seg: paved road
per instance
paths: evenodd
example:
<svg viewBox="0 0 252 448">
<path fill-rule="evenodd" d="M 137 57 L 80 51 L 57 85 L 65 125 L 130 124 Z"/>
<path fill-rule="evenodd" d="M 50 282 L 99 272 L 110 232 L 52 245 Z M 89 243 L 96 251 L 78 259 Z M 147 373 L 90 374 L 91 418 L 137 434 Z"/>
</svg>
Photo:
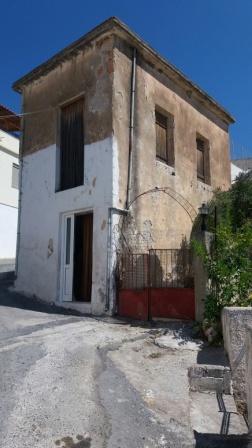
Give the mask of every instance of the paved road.
<svg viewBox="0 0 252 448">
<path fill-rule="evenodd" d="M 149 329 L 111 321 L 56 313 L 55 307 L 45 306 L 30 301 L 13 293 L 8 293 L 2 290 L 0 294 L 0 448 L 49 448 L 53 447 L 68 448 L 136 448 L 173 447 L 191 446 L 181 442 L 180 432 L 167 428 L 162 421 L 158 421 L 135 388 L 131 385 L 122 369 L 113 361 L 110 354 L 117 351 L 125 344 L 137 341 L 141 344 L 149 337 Z"/>
<path fill-rule="evenodd" d="M 164 448 L 249 447 L 242 439 L 220 440 L 218 433 L 218 417 L 203 398 L 203 407 L 198 408 L 194 399 L 192 415 L 192 397 L 189 393 L 187 371 L 188 367 L 200 360 L 212 360 L 207 351 L 206 357 L 196 341 L 191 340 L 189 327 L 173 323 L 163 326 L 150 327 L 127 324 L 113 319 L 98 319 L 71 314 L 52 306 L 39 303 L 0 289 L 0 448 Z M 212 428 L 209 435 L 207 422 L 217 418 L 217 426 Z M 194 427 L 202 428 L 197 434 L 193 432 Z M 202 412 L 209 416 L 202 419 Z"/>
</svg>

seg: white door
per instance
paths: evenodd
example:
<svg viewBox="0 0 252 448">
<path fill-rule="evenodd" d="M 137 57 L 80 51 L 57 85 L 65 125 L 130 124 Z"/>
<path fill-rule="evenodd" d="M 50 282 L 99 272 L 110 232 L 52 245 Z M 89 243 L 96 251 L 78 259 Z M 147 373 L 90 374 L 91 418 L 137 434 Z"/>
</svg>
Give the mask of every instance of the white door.
<svg viewBox="0 0 252 448">
<path fill-rule="evenodd" d="M 62 254 L 63 258 L 62 263 L 62 288 L 61 286 L 62 293 L 61 298 L 62 296 L 62 301 L 72 301 L 73 293 L 73 266 L 74 262 L 73 258 L 74 248 L 74 214 L 64 216 L 63 221 L 63 249 Z"/>
</svg>

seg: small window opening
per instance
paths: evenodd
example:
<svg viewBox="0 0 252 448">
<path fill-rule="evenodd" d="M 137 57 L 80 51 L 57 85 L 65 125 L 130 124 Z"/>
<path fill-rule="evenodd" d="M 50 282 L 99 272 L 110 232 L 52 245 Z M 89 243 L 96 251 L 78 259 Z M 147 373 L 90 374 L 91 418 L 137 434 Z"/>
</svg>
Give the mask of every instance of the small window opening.
<svg viewBox="0 0 252 448">
<path fill-rule="evenodd" d="M 84 105 L 83 98 L 61 108 L 60 133 L 60 189 L 64 190 L 76 187 L 83 184 L 84 176 L 84 137 L 83 114 Z"/>
<path fill-rule="evenodd" d="M 201 137 L 197 137 L 196 139 L 197 157 L 197 178 L 205 183 L 211 184 L 210 183 L 210 175 L 209 154 L 209 141 Z"/>
<path fill-rule="evenodd" d="M 170 114 L 168 112 L 166 116 L 158 111 L 156 111 L 155 114 L 156 136 L 156 156 L 159 160 L 163 161 L 169 165 L 174 167 L 174 117 Z"/>
</svg>

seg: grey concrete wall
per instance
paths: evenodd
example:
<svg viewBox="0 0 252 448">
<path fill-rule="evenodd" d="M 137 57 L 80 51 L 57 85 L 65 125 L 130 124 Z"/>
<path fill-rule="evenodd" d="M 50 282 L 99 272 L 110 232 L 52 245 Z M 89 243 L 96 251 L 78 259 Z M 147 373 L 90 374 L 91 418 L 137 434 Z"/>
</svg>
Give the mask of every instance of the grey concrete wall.
<svg viewBox="0 0 252 448">
<path fill-rule="evenodd" d="M 222 314 L 222 322 L 224 343 L 225 349 L 228 355 L 231 368 L 234 394 L 237 403 L 241 410 L 246 410 L 248 401 L 247 390 L 247 377 L 246 348 L 247 326 L 252 323 L 252 307 L 224 307 Z"/>
<path fill-rule="evenodd" d="M 247 389 L 247 407 L 248 415 L 249 429 L 251 433 L 252 431 L 252 324 L 251 324 L 247 326 L 246 339 L 246 367 Z"/>
</svg>

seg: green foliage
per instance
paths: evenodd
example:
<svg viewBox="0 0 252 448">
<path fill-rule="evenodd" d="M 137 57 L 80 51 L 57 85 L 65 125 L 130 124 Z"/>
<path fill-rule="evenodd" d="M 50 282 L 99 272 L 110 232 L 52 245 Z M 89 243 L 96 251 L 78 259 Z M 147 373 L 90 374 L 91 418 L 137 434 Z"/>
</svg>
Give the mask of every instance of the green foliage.
<svg viewBox="0 0 252 448">
<path fill-rule="evenodd" d="M 252 288 L 252 174 L 241 174 L 228 192 L 216 192 L 214 199 L 211 204 L 211 211 L 217 206 L 217 215 L 218 219 L 216 228 L 215 229 L 216 221 L 213 211 L 210 215 L 208 221 L 209 231 L 215 230 L 215 234 L 210 253 L 208 253 L 204 245 L 198 241 L 193 241 L 192 245 L 195 252 L 203 261 L 207 269 L 209 280 L 209 293 L 206 298 L 205 307 L 205 315 L 206 321 L 213 323 L 219 321 L 221 311 L 224 306 L 245 306 L 252 305 L 252 298 L 251 294 Z"/>
<path fill-rule="evenodd" d="M 231 227 L 234 231 L 244 225 L 247 221 L 252 220 L 252 171 L 240 174 L 232 185 L 229 191 L 223 192 L 219 190 L 216 191 L 213 199 L 209 205 L 210 211 L 208 218 L 208 227 L 210 231 L 215 231 L 215 211 L 216 209 L 217 224 L 224 224 Z"/>
<path fill-rule="evenodd" d="M 237 229 L 244 225 L 248 220 L 252 220 L 252 171 L 246 173 L 241 173 L 238 177 L 236 181 L 232 186 L 230 191 L 232 207 L 231 210 L 231 217 L 233 228 Z"/>
</svg>

